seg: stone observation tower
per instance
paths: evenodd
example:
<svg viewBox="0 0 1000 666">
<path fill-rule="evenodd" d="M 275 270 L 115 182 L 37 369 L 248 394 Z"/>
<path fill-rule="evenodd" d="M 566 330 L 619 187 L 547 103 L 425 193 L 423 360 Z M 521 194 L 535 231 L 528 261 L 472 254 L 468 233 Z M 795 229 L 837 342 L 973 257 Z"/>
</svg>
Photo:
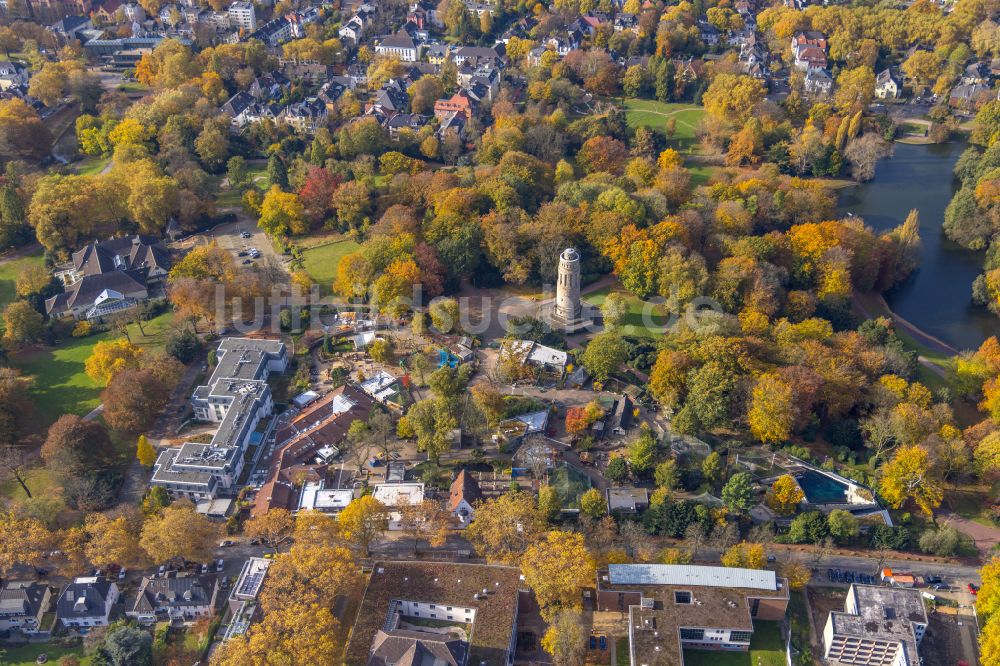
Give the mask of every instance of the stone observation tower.
<svg viewBox="0 0 1000 666">
<path fill-rule="evenodd" d="M 573 322 L 579 319 L 581 314 L 580 289 L 580 279 L 581 275 L 580 256 L 577 250 L 573 248 L 567 248 L 561 253 L 559 262 L 554 313 L 556 319 L 566 322 Z"/>
<path fill-rule="evenodd" d="M 559 259 L 555 300 L 547 300 L 541 313 L 544 319 L 554 328 L 568 334 L 584 331 L 594 323 L 590 313 L 590 306 L 585 307 L 581 300 L 581 254 L 574 248 L 566 248 L 561 253 Z"/>
</svg>

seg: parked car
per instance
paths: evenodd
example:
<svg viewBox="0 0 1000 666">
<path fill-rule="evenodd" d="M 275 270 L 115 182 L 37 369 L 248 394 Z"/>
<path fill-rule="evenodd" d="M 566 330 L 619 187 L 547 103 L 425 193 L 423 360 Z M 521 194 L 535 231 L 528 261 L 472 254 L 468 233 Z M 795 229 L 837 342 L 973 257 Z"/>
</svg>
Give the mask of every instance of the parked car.
<svg viewBox="0 0 1000 666">
<path fill-rule="evenodd" d="M 246 239 L 251 238 L 252 234 L 246 231 L 242 231 L 240 234 L 240 238 Z"/>
<path fill-rule="evenodd" d="M 967 584 L 967 590 L 973 595 L 977 595 L 978 593 L 978 586 L 971 582 Z"/>
<path fill-rule="evenodd" d="M 210 565 L 207 563 L 205 563 L 201 565 L 200 569 L 200 573 L 203 574 L 207 574 L 209 570 Z"/>
<path fill-rule="evenodd" d="M 219 573 L 223 572 L 225 564 L 223 559 L 219 559 L 216 563 L 216 572 Z"/>
<path fill-rule="evenodd" d="M 127 570 L 126 568 L 121 568 L 118 574 L 118 580 L 124 580 L 126 576 Z"/>
<path fill-rule="evenodd" d="M 219 547 L 222 548 L 230 547 L 235 543 L 231 540 L 226 539 L 228 540 L 226 540 L 221 541 Z"/>
</svg>

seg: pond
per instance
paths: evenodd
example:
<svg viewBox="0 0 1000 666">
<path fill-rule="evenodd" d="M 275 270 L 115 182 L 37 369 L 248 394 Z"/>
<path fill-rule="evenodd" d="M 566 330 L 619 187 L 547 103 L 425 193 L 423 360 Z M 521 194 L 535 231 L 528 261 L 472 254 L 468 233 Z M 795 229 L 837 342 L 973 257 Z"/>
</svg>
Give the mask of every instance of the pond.
<svg viewBox="0 0 1000 666">
<path fill-rule="evenodd" d="M 839 214 L 854 213 L 877 231 L 886 231 L 901 224 L 911 208 L 918 208 L 922 243 L 920 268 L 910 279 L 884 296 L 894 312 L 925 332 L 960 350 L 977 348 L 985 338 L 1000 332 L 1000 321 L 985 308 L 974 305 L 971 299 L 971 284 L 982 270 L 983 253 L 967 251 L 946 238 L 942 229 L 944 212 L 957 185 L 952 172 L 955 163 L 966 147 L 964 139 L 945 144 L 933 145 L 895 144 L 893 156 L 879 162 L 874 181 L 842 190 L 839 202 Z"/>
</svg>

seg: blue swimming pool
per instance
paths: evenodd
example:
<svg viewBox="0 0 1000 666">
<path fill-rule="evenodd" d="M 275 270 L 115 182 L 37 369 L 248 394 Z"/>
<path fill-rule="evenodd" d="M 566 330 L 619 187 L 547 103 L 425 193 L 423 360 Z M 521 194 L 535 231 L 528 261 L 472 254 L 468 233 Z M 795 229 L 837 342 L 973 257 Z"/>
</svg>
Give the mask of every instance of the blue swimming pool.
<svg viewBox="0 0 1000 666">
<path fill-rule="evenodd" d="M 826 475 L 810 470 L 806 470 L 796 475 L 796 479 L 803 491 L 808 502 L 814 504 L 847 503 L 847 486 Z"/>
</svg>

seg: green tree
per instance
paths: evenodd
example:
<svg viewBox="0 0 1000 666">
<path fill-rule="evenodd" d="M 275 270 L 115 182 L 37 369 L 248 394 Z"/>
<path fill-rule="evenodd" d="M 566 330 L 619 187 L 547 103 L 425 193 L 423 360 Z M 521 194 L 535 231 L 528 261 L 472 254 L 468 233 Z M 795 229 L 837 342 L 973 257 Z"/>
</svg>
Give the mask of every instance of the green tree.
<svg viewBox="0 0 1000 666">
<path fill-rule="evenodd" d="M 858 521 L 850 512 L 840 509 L 836 509 L 831 511 L 827 518 L 827 524 L 830 535 L 839 543 L 845 544 L 857 537 L 860 531 Z"/>
<path fill-rule="evenodd" d="M 630 345 L 617 334 L 610 332 L 604 332 L 594 337 L 589 343 L 580 357 L 580 361 L 596 381 L 605 381 L 628 359 Z"/>
<path fill-rule="evenodd" d="M 667 459 L 656 466 L 654 473 L 654 478 L 657 488 L 663 488 L 669 491 L 674 489 L 677 485 L 679 481 L 680 475 L 675 459 Z"/>
<path fill-rule="evenodd" d="M 276 186 L 282 189 L 287 189 L 289 183 L 287 169 L 284 162 L 277 153 L 273 153 L 270 157 L 268 162 L 267 169 L 268 180 L 272 187 Z"/>
<path fill-rule="evenodd" d="M 755 501 L 752 478 L 749 473 L 743 472 L 738 472 L 732 476 L 722 489 L 722 499 L 730 510 L 737 513 L 744 513 L 749 511 L 754 506 Z"/>
<path fill-rule="evenodd" d="M 712 450 L 704 460 L 701 469 L 704 477 L 713 487 L 722 479 L 722 463 L 720 454 Z"/>
<path fill-rule="evenodd" d="M 655 435 L 649 427 L 645 426 L 637 439 L 632 442 L 628 448 L 628 458 L 631 471 L 637 476 L 642 476 L 649 472 L 653 467 L 657 451 L 657 440 Z"/>
<path fill-rule="evenodd" d="M 789 531 L 789 539 L 795 543 L 818 543 L 824 539 L 829 533 L 829 529 L 826 517 L 821 513 L 817 511 L 813 511 L 798 515 L 792 520 Z"/>
</svg>

